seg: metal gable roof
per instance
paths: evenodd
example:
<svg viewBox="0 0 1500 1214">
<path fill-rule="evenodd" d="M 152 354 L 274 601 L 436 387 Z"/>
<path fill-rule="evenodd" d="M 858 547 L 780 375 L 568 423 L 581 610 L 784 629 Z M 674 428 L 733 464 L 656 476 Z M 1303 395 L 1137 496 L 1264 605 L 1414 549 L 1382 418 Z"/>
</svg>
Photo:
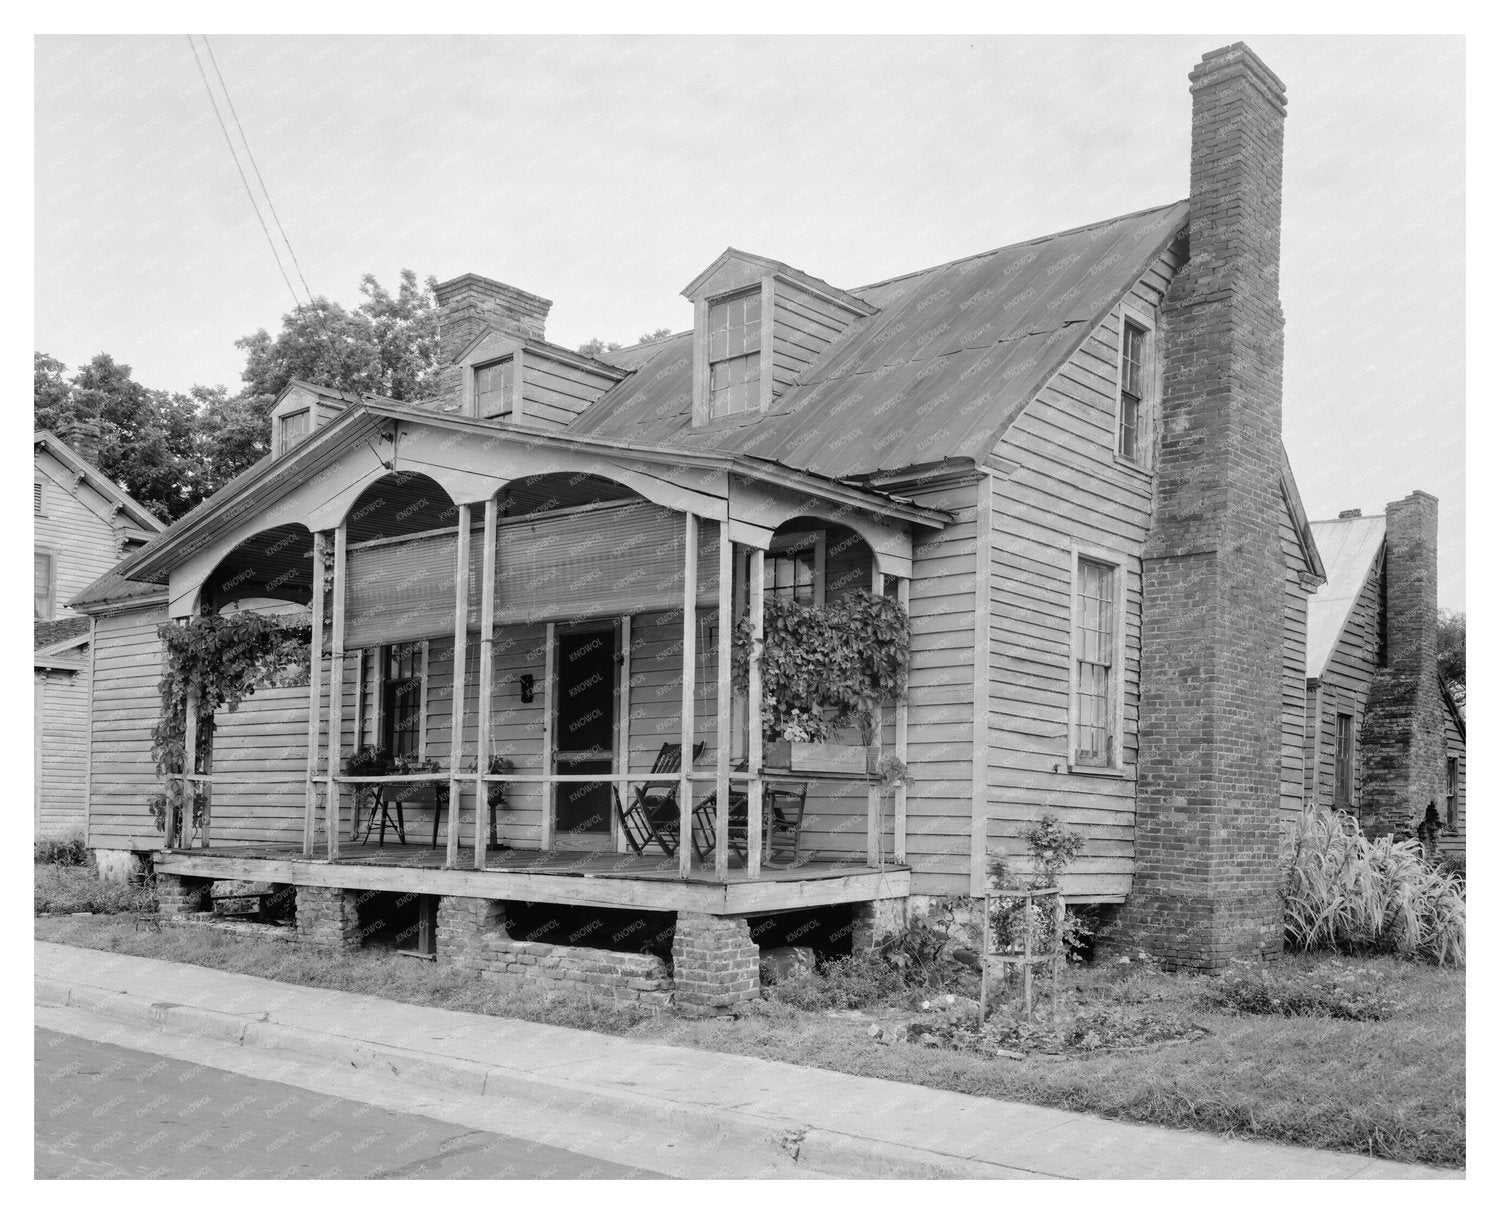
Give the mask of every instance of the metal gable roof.
<svg viewBox="0 0 1500 1214">
<path fill-rule="evenodd" d="M 1310 600 L 1308 606 L 1306 664 L 1306 677 L 1321 678 L 1384 543 L 1386 522 L 1384 514 L 1369 516 L 1311 522 L 1310 527 L 1316 547 L 1322 558 L 1327 581 Z"/>
<path fill-rule="evenodd" d="M 991 450 L 1006 428 L 1187 223 L 1186 201 L 980 254 L 855 291 L 881 311 L 850 326 L 766 414 L 739 415 L 697 427 L 692 426 L 692 333 L 669 338 L 636 372 L 570 424 L 566 432 L 748 454 L 830 477 L 846 478 L 954 457 L 977 459 Z"/>
</svg>

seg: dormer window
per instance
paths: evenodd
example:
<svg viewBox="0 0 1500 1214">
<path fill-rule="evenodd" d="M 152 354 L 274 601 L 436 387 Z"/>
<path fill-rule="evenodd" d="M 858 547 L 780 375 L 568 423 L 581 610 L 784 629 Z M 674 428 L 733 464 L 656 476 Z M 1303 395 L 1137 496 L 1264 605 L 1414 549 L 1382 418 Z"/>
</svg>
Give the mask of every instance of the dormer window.
<svg viewBox="0 0 1500 1214">
<path fill-rule="evenodd" d="M 310 412 L 306 409 L 285 414 L 278 419 L 280 452 L 284 452 L 307 436 L 310 431 Z"/>
<path fill-rule="evenodd" d="M 759 409 L 761 400 L 762 324 L 762 292 L 758 287 L 711 302 L 708 311 L 708 417 L 715 418 Z"/>
<path fill-rule="evenodd" d="M 480 418 L 492 418 L 509 416 L 514 412 L 515 360 L 513 355 L 474 367 L 474 386 L 476 413 Z"/>
</svg>

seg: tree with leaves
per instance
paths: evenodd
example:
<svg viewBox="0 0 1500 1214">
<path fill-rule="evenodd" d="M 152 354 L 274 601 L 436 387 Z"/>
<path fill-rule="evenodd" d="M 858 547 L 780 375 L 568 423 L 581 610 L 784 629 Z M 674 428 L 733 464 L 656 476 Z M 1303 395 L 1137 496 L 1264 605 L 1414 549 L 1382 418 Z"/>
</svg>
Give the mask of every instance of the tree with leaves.
<svg viewBox="0 0 1500 1214">
<path fill-rule="evenodd" d="M 620 342 L 606 342 L 597 336 L 578 346 L 578 352 L 592 358 L 603 358 L 608 354 L 623 348 Z M 672 336 L 673 330 L 666 328 L 660 328 L 643 334 L 636 340 L 638 345 Z"/>
<path fill-rule="evenodd" d="M 1443 610 L 1439 612 L 1438 633 L 1438 662 L 1439 672 L 1460 710 L 1466 708 L 1466 613 L 1462 611 Z"/>
</svg>

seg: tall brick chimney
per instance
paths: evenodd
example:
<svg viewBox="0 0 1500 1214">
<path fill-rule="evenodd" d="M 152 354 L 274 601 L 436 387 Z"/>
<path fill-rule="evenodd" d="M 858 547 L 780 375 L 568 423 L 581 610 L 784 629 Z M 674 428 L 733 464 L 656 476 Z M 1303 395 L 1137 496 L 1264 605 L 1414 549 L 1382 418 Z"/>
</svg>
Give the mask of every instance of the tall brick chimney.
<svg viewBox="0 0 1500 1214">
<path fill-rule="evenodd" d="M 1173 280 L 1161 309 L 1162 427 L 1151 529 L 1144 554 L 1140 718 L 1134 882 L 1116 936 L 1176 967 L 1215 970 L 1236 959 L 1279 951 L 1282 937 L 1276 893 L 1281 745 L 1284 564 L 1279 538 L 1283 323 L 1278 286 L 1285 86 L 1246 45 L 1238 43 L 1206 54 L 1190 74 L 1192 104 L 1189 261 Z"/>
<path fill-rule="evenodd" d="M 436 285 L 435 292 L 442 326 L 442 362 L 451 363 L 484 330 L 491 329 L 513 336 L 539 340 L 544 338 L 546 319 L 552 305 L 551 301 L 501 282 L 470 272 Z"/>
<path fill-rule="evenodd" d="M 1438 499 L 1416 490 L 1403 499 L 1386 506 L 1386 665 L 1375 671 L 1361 727 L 1359 745 L 1362 778 L 1359 815 L 1364 832 L 1371 837 L 1394 834 L 1398 838 L 1410 838 L 1423 819 L 1428 803 L 1444 804 L 1446 752 L 1444 710 L 1438 683 L 1437 543 Z"/>
</svg>

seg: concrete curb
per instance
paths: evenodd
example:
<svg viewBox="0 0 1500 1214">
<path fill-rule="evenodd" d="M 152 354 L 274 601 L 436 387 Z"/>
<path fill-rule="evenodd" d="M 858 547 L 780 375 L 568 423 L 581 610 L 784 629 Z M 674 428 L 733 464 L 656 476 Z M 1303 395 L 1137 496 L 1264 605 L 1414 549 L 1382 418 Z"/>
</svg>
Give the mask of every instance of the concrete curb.
<svg viewBox="0 0 1500 1214">
<path fill-rule="evenodd" d="M 519 1118 L 563 1109 L 580 1118 L 606 1121 L 625 1126 L 636 1135 L 647 1125 L 703 1152 L 719 1152 L 735 1160 L 734 1176 L 803 1174 L 811 1178 L 910 1179 L 1053 1177 L 1051 1173 L 1034 1172 L 832 1131 L 769 1115 L 692 1106 L 641 1093 L 632 1093 L 279 1024 L 266 1013 L 247 1015 L 226 1013 L 40 977 L 35 979 L 35 1001 L 39 1006 L 66 1007 L 118 1021 L 145 1024 L 260 1051 L 292 1053 L 324 1064 L 385 1073 L 395 1080 L 430 1089 L 452 1089 L 501 1101 Z"/>
</svg>

